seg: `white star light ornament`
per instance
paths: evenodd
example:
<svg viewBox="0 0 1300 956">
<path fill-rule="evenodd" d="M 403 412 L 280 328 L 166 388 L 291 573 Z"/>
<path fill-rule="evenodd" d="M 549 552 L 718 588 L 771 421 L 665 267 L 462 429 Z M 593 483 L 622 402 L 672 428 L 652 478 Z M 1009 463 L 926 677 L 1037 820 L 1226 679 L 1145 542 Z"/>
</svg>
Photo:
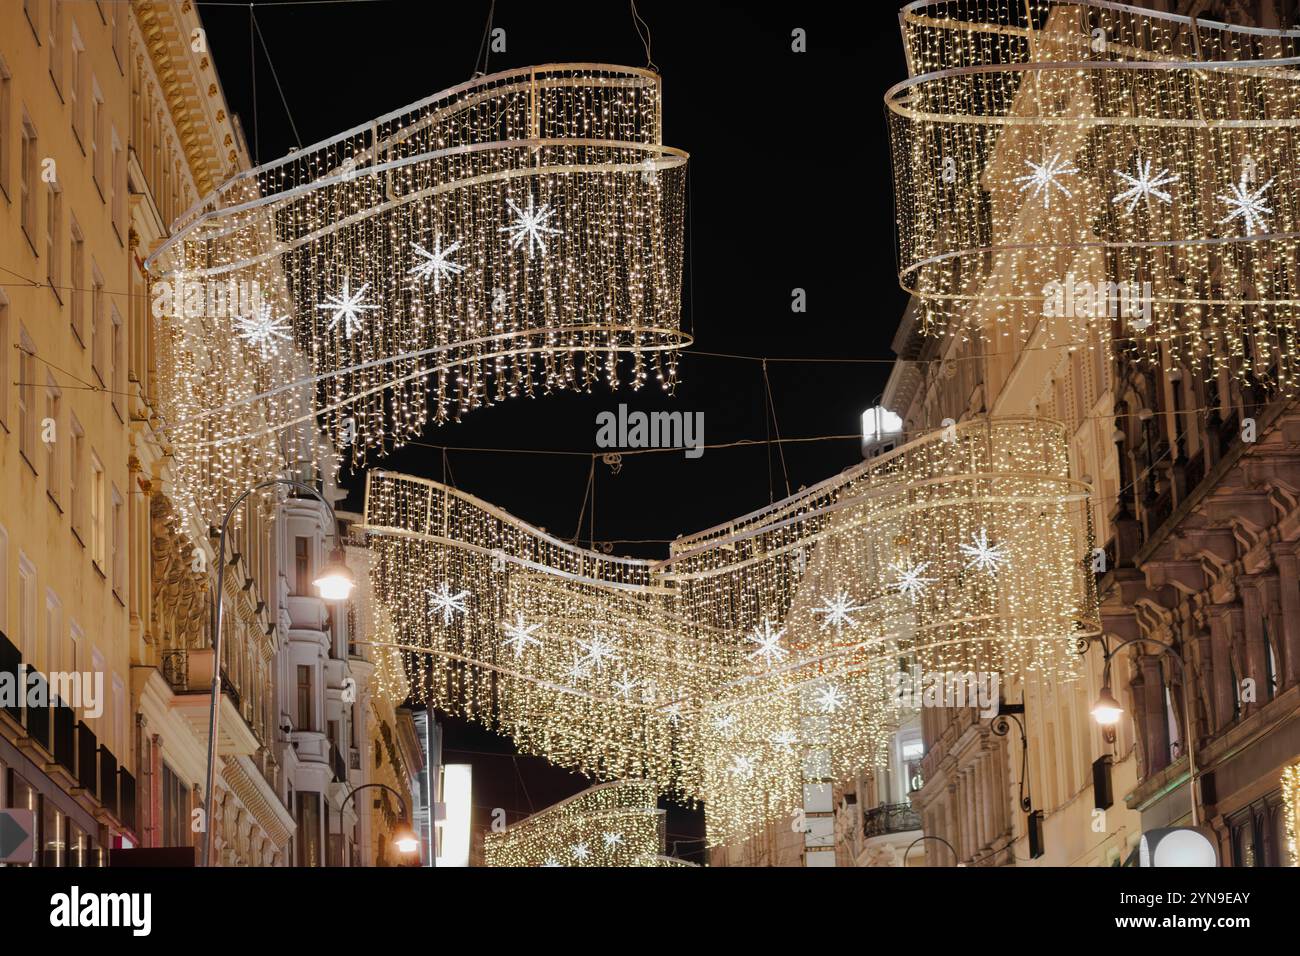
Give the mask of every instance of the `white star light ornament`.
<svg viewBox="0 0 1300 956">
<path fill-rule="evenodd" d="M 746 641 L 757 645 L 757 649 L 748 655 L 751 661 L 759 657 L 769 666 L 775 662 L 783 661 L 787 657 L 788 651 L 779 645 L 786 629 L 774 629 L 770 620 L 765 618 L 760 626 L 756 628 L 747 636 Z"/>
<path fill-rule="evenodd" d="M 771 744 L 776 747 L 780 747 L 787 751 L 793 751 L 794 745 L 798 740 L 797 735 L 794 731 L 786 729 L 781 731 L 769 738 Z"/>
<path fill-rule="evenodd" d="M 316 306 L 318 310 L 334 312 L 327 327 L 331 331 L 342 321 L 345 337 L 350 339 L 356 331 L 360 330 L 362 322 L 361 313 L 379 309 L 379 305 L 365 304 L 364 297 L 370 283 L 364 283 L 354 295 L 350 289 L 350 278 L 345 276 L 342 292 L 337 295 L 326 295 L 326 301 Z"/>
<path fill-rule="evenodd" d="M 1229 215 L 1218 221 L 1221 225 L 1239 217 L 1244 221 L 1245 233 L 1248 237 L 1258 232 L 1264 232 L 1267 224 L 1264 217 L 1272 214 L 1273 210 L 1264 203 L 1264 195 L 1275 179 L 1271 178 L 1256 190 L 1252 191 L 1249 186 L 1247 176 L 1243 173 L 1239 183 L 1230 185 L 1231 194 L 1220 194 L 1218 198 L 1232 209 Z"/>
<path fill-rule="evenodd" d="M 433 252 L 414 242 L 411 243 L 412 251 L 423 259 L 411 268 L 408 274 L 415 276 L 421 281 L 432 278 L 435 295 L 439 292 L 442 278 L 448 279 L 465 271 L 466 266 L 453 262 L 449 257 L 461 246 L 458 240 L 445 249 L 441 248 L 440 236 L 435 236 Z"/>
<path fill-rule="evenodd" d="M 847 591 L 840 591 L 833 598 L 829 599 L 822 607 L 814 608 L 812 613 L 825 615 L 825 619 L 821 623 L 821 630 L 828 630 L 833 626 L 837 631 L 844 625 L 851 627 L 856 626 L 856 621 L 849 615 L 853 612 L 866 609 L 866 605 L 856 605 L 852 604 Z"/>
<path fill-rule="evenodd" d="M 1067 198 L 1073 194 L 1060 180 L 1061 176 L 1078 174 L 1079 170 L 1066 161 L 1062 161 L 1059 151 L 1050 159 L 1038 165 L 1026 159 L 1025 164 L 1032 172 L 1014 179 L 1020 184 L 1021 191 L 1031 190 L 1031 198 L 1042 196 L 1044 209 L 1050 208 L 1050 201 L 1053 189 L 1059 190 Z"/>
<path fill-rule="evenodd" d="M 605 832 L 602 837 L 603 842 L 606 849 L 612 849 L 623 844 L 624 840 L 623 834 L 614 832 Z"/>
<path fill-rule="evenodd" d="M 590 851 L 586 842 L 580 842 L 571 846 L 571 852 L 575 860 L 584 861 L 590 856 Z"/>
<path fill-rule="evenodd" d="M 520 657 L 528 644 L 541 645 L 541 641 L 531 636 L 542 626 L 538 624 L 526 626 L 521 612 L 517 612 L 515 623 L 511 625 L 506 625 L 503 629 L 507 637 L 501 644 L 512 648 L 516 659 Z"/>
<path fill-rule="evenodd" d="M 1117 169 L 1113 172 L 1128 183 L 1128 188 L 1113 198 L 1112 202 L 1117 203 L 1128 202 L 1125 213 L 1132 214 L 1139 202 L 1145 200 L 1149 208 L 1152 196 L 1166 204 L 1172 204 L 1172 194 L 1160 188 L 1179 180 L 1180 176 L 1162 168 L 1153 174 L 1151 160 L 1143 161 L 1140 155 L 1136 158 L 1136 176 Z"/>
<path fill-rule="evenodd" d="M 890 567 L 898 577 L 892 586 L 897 593 L 909 597 L 914 604 L 917 597 L 924 593 L 930 584 L 935 583 L 937 579 L 924 576 L 924 572 L 929 566 L 929 562 L 922 562 L 916 565 L 895 563 Z"/>
<path fill-rule="evenodd" d="M 601 672 L 606 661 L 620 660 L 613 643 L 603 634 L 596 631 L 590 641 L 580 641 L 576 642 L 585 650 L 587 657 L 587 662 L 594 667 L 597 673 Z"/>
<path fill-rule="evenodd" d="M 753 775 L 754 762 L 752 757 L 745 755 L 735 755 L 732 760 L 731 764 L 726 768 L 728 774 L 739 779 L 745 779 Z"/>
<path fill-rule="evenodd" d="M 628 671 L 624 670 L 620 679 L 612 682 L 616 692 L 616 696 L 630 700 L 631 691 L 640 685 L 640 681 L 631 677 Z"/>
<path fill-rule="evenodd" d="M 1007 561 L 1007 557 L 1005 545 L 1000 544 L 993 545 L 989 543 L 986 531 L 982 529 L 977 533 L 972 535 L 972 544 L 963 543 L 959 545 L 960 550 L 969 559 L 966 567 L 993 572 L 997 571 Z"/>
<path fill-rule="evenodd" d="M 452 623 L 455 614 L 466 614 L 465 600 L 468 596 L 468 591 L 463 590 L 452 595 L 448 584 L 444 581 L 437 590 L 429 589 L 425 592 L 429 595 L 435 613 L 441 611 L 444 625 Z"/>
<path fill-rule="evenodd" d="M 845 702 L 842 691 L 836 686 L 828 684 L 820 689 L 815 696 L 814 702 L 822 714 L 832 714 L 839 710 Z"/>
<path fill-rule="evenodd" d="M 514 222 L 497 230 L 510 234 L 510 249 L 517 249 L 527 241 L 529 258 L 533 257 L 538 250 L 545 254 L 547 250 L 543 236 L 549 234 L 558 235 L 561 231 L 546 224 L 556 211 L 547 203 L 535 209 L 533 196 L 529 194 L 527 208 L 522 211 L 511 199 L 507 198 L 507 204 L 516 217 Z"/>
<path fill-rule="evenodd" d="M 258 304 L 251 315 L 237 317 L 235 321 L 238 337 L 258 348 L 263 361 L 267 360 L 276 350 L 276 341 L 289 341 L 291 337 L 287 317 L 274 317 L 270 304 L 262 302 Z"/>
</svg>

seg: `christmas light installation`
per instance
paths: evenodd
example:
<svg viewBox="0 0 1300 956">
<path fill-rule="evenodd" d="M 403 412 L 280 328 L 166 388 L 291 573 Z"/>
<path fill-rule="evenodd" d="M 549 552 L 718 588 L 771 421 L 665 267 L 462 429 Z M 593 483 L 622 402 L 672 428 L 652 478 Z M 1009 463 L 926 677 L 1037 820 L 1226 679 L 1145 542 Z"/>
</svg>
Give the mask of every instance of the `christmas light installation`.
<svg viewBox="0 0 1300 956">
<path fill-rule="evenodd" d="M 514 738 L 520 749 L 603 779 L 645 779 L 677 797 L 705 801 L 710 841 L 732 840 L 793 811 L 802 802 L 803 760 L 814 741 L 837 777 L 887 760 L 889 735 L 904 718 L 892 692 L 899 667 L 1013 673 L 1033 670 L 1064 680 L 1076 673 L 1076 639 L 1098 630 L 1085 485 L 1069 477 L 1064 426 L 1033 418 L 977 419 L 914 441 L 772 506 L 676 542 L 662 561 L 626 558 L 575 547 L 460 491 L 423 479 L 371 470 L 367 482 L 364 529 L 372 555 L 372 592 L 393 628 L 389 641 L 405 656 L 410 693 L 429 704 L 475 719 Z M 420 598 L 445 583 L 449 592 L 466 592 L 475 613 L 452 619 Z M 898 568 L 924 569 L 925 589 L 898 589 Z"/>
<path fill-rule="evenodd" d="M 1282 800 L 1283 806 L 1286 849 L 1290 867 L 1300 867 L 1300 845 L 1297 840 L 1300 833 L 1300 762 L 1285 767 L 1281 778 Z"/>
<path fill-rule="evenodd" d="M 1296 393 L 1300 367 L 1300 119 L 1300 31 L 1244 28 L 1098 0 L 917 0 L 900 14 L 909 78 L 886 93 L 898 214 L 900 283 L 920 300 L 924 331 L 994 342 L 999 351 L 1070 345 L 1119 350 L 1141 363 L 1215 382 L 1228 376 L 1282 395 Z M 1139 309 L 1126 309 L 1119 295 L 1102 292 L 1102 309 L 1058 310 L 1049 289 L 1069 277 L 1098 290 L 1134 289 Z"/>
<path fill-rule="evenodd" d="M 564 64 L 512 70 L 480 77 L 230 179 L 179 217 L 171 237 L 147 262 L 158 281 L 255 290 L 287 324 L 268 324 L 259 313 L 237 324 L 227 316 L 159 314 L 155 327 L 168 361 L 161 361 L 160 405 L 175 455 L 198 463 L 178 479 L 198 510 L 218 513 L 222 501 L 295 457 L 283 436 L 298 427 L 313 441 L 319 430 L 357 466 L 419 433 L 427 423 L 454 420 L 473 408 L 560 389 L 586 390 L 596 383 L 675 386 L 677 348 L 691 341 L 680 320 L 686 154 L 661 143 L 661 80 L 653 71 L 592 64 Z M 250 346 L 260 360 L 245 371 Z"/>
<path fill-rule="evenodd" d="M 538 812 L 498 832 L 487 832 L 484 842 L 484 860 L 488 867 L 544 867 L 548 866 L 627 867 L 691 865 L 665 856 L 664 812 L 657 807 L 658 792 L 652 783 L 637 781 L 619 781 L 592 787 L 566 800 Z"/>
</svg>

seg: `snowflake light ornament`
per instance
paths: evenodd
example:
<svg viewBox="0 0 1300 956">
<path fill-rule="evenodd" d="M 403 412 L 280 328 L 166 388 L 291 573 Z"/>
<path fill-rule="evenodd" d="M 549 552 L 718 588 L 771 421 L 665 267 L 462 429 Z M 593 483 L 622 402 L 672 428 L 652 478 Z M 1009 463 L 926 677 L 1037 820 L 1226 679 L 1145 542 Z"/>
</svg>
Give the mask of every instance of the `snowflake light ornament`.
<svg viewBox="0 0 1300 956">
<path fill-rule="evenodd" d="M 782 748 L 787 751 L 793 751 L 794 746 L 798 739 L 797 734 L 792 730 L 786 729 L 780 731 L 769 738 L 769 741 L 773 746 Z"/>
<path fill-rule="evenodd" d="M 728 774 L 739 779 L 746 779 L 753 775 L 754 767 L 754 761 L 751 756 L 738 754 L 733 757 L 731 762 L 725 770 Z"/>
<path fill-rule="evenodd" d="M 239 337 L 258 349 L 264 362 L 276 351 L 276 341 L 289 341 L 291 336 L 287 317 L 274 317 L 270 303 L 259 302 L 252 314 L 235 318 L 235 325 Z"/>
<path fill-rule="evenodd" d="M 625 839 L 622 833 L 612 832 L 605 832 L 602 837 L 605 848 L 611 850 L 623 844 Z"/>
<path fill-rule="evenodd" d="M 966 567 L 993 572 L 999 570 L 1008 560 L 1005 545 L 1000 543 L 995 545 L 989 543 L 986 531 L 982 529 L 977 533 L 972 535 L 972 544 L 963 543 L 959 545 L 960 550 L 969 559 Z"/>
<path fill-rule="evenodd" d="M 622 673 L 621 678 L 612 682 L 616 692 L 616 696 L 630 700 L 631 691 L 640 685 L 640 681 L 630 676 L 629 672 L 625 669 Z"/>
<path fill-rule="evenodd" d="M 606 661 L 612 661 L 620 659 L 613 643 L 608 637 L 596 631 L 590 641 L 577 641 L 587 654 L 587 662 L 594 668 L 597 673 L 601 672 Z"/>
<path fill-rule="evenodd" d="M 450 257 L 460 246 L 459 240 L 442 250 L 440 236 L 435 235 L 433 252 L 414 242 L 411 243 L 412 251 L 423 259 L 409 270 L 409 274 L 422 281 L 432 278 L 434 293 L 440 292 L 440 284 L 443 277 L 448 279 L 465 271 L 466 266 L 453 262 Z"/>
<path fill-rule="evenodd" d="M 783 661 L 788 655 L 786 649 L 780 646 L 780 642 L 785 633 L 785 628 L 774 629 L 770 620 L 765 617 L 761 624 L 757 627 L 747 636 L 746 641 L 757 645 L 757 649 L 748 655 L 751 661 L 760 656 L 768 667 L 775 662 Z"/>
<path fill-rule="evenodd" d="M 856 605 L 852 604 L 847 591 L 842 590 L 832 598 L 828 599 L 822 607 L 813 608 L 813 613 L 826 615 L 821 624 L 821 630 L 828 630 L 833 626 L 837 631 L 844 625 L 851 627 L 856 626 L 856 621 L 849 615 L 853 612 L 866 609 L 866 605 Z"/>
<path fill-rule="evenodd" d="M 545 254 L 547 250 L 543 236 L 547 234 L 559 234 L 561 230 L 546 225 L 555 212 L 548 202 L 535 209 L 534 198 L 530 193 L 526 209 L 521 210 L 511 199 L 507 198 L 506 203 L 516 216 L 514 222 L 497 230 L 510 234 L 510 249 L 516 249 L 527 241 L 529 258 L 533 257 L 538 250 Z"/>
<path fill-rule="evenodd" d="M 1068 198 L 1073 194 L 1060 180 L 1062 176 L 1078 174 L 1079 170 L 1070 164 L 1068 160 L 1062 162 L 1060 150 L 1050 159 L 1038 164 L 1028 160 L 1024 163 L 1032 172 L 1014 179 L 1020 184 L 1021 191 L 1032 190 L 1029 197 L 1036 198 L 1041 195 L 1043 199 L 1043 207 L 1048 210 L 1053 189 L 1058 190 Z"/>
<path fill-rule="evenodd" d="M 507 636 L 502 644 L 513 649 L 515 659 L 519 658 L 529 644 L 541 646 L 542 641 L 532 636 L 542 625 L 536 624 L 526 626 L 522 612 L 516 612 L 516 623 L 507 625 L 502 629 Z"/>
<path fill-rule="evenodd" d="M 845 703 L 843 692 L 833 684 L 826 684 L 817 691 L 814 697 L 814 703 L 822 714 L 832 714 L 838 711 Z"/>
<path fill-rule="evenodd" d="M 587 842 L 578 842 L 570 847 L 573 858 L 580 861 L 585 861 L 590 855 L 590 850 Z"/>
<path fill-rule="evenodd" d="M 1245 233 L 1248 237 L 1258 232 L 1263 232 L 1267 224 L 1264 217 L 1272 214 L 1273 210 L 1264 203 L 1264 194 L 1271 186 L 1275 179 L 1271 178 L 1256 190 L 1252 191 L 1249 185 L 1247 176 L 1244 171 L 1238 184 L 1229 185 L 1230 194 L 1220 194 L 1218 198 L 1232 209 L 1229 215 L 1218 221 L 1221 225 L 1239 217 L 1244 221 Z"/>
<path fill-rule="evenodd" d="M 435 613 L 441 611 L 444 624 L 451 624 L 455 614 L 466 614 L 466 602 L 468 591 L 463 590 L 453 594 L 447 583 L 443 582 L 438 589 L 430 589 L 426 590 L 434 609 Z"/>
<path fill-rule="evenodd" d="M 723 734 L 728 734 L 734 730 L 734 726 L 736 719 L 736 715 L 731 713 L 721 715 L 717 716 L 712 719 L 712 725 L 714 730 Z"/>
<path fill-rule="evenodd" d="M 345 337 L 350 339 L 356 331 L 360 330 L 362 323 L 361 313 L 380 309 L 378 305 L 369 304 L 364 301 L 365 294 L 369 287 L 369 282 L 365 283 L 353 294 L 350 288 L 350 277 L 345 276 L 342 291 L 337 295 L 326 295 L 326 301 L 316 306 L 317 310 L 334 312 L 326 329 L 332 330 L 342 322 Z"/>
<path fill-rule="evenodd" d="M 936 582 L 936 578 L 924 576 L 924 572 L 929 566 L 929 562 L 922 562 L 914 566 L 909 563 L 895 563 L 890 566 L 897 577 L 892 586 L 897 593 L 909 597 L 914 604 L 918 596 L 925 592 L 929 585 Z"/>
<path fill-rule="evenodd" d="M 1151 160 L 1143 161 L 1140 155 L 1135 160 L 1135 175 L 1131 175 L 1121 170 L 1114 170 L 1115 174 L 1122 178 L 1129 184 L 1128 188 L 1112 198 L 1112 202 L 1117 203 L 1128 202 L 1125 213 L 1132 214 L 1139 202 L 1145 200 L 1149 207 L 1152 195 L 1165 204 L 1172 204 L 1172 194 L 1160 188 L 1179 180 L 1180 176 L 1165 169 L 1159 169 L 1153 174 Z"/>
</svg>

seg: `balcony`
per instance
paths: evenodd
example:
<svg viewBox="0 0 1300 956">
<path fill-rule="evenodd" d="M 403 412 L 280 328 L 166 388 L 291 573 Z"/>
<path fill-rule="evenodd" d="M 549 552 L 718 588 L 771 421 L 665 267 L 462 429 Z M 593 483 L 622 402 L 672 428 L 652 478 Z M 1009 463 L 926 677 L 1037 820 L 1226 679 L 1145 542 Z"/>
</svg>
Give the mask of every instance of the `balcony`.
<svg viewBox="0 0 1300 956">
<path fill-rule="evenodd" d="M 908 802 L 900 804 L 884 804 L 867 811 L 864 815 L 863 822 L 864 838 L 868 839 L 893 834 L 920 830 L 922 826 L 920 816 Z"/>
</svg>

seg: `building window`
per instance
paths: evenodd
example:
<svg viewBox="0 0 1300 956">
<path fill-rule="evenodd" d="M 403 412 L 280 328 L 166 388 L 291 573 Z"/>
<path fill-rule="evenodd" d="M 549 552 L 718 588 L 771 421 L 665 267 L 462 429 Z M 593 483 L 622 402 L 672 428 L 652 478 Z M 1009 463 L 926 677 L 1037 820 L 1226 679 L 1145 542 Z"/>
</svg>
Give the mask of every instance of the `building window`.
<svg viewBox="0 0 1300 956">
<path fill-rule="evenodd" d="M 10 355 L 12 351 L 11 344 L 9 303 L 1 290 L 0 292 L 0 425 L 7 431 L 9 426 L 8 403 L 11 378 L 10 371 Z"/>
<path fill-rule="evenodd" d="M 70 452 L 69 457 L 69 506 L 72 530 L 79 540 L 84 541 L 85 487 L 84 489 L 85 436 L 84 431 L 76 417 L 70 414 L 69 423 Z"/>
<path fill-rule="evenodd" d="M 21 454 L 34 472 L 36 457 L 35 449 L 36 443 L 37 411 L 35 383 L 36 379 L 35 364 L 35 348 L 24 328 L 20 328 L 20 339 L 18 385 L 18 414 L 19 448 Z"/>
<path fill-rule="evenodd" d="M 161 838 L 163 847 L 182 847 L 191 845 L 191 810 L 189 789 L 175 772 L 164 762 L 162 766 L 162 800 L 163 824 Z"/>
<path fill-rule="evenodd" d="M 304 731 L 311 731 L 314 727 L 314 690 L 313 667 L 309 665 L 297 665 L 297 730 Z"/>
<path fill-rule="evenodd" d="M 85 112 L 88 99 L 88 82 L 87 55 L 74 23 L 72 42 L 72 78 L 69 95 L 72 129 L 84 156 L 85 150 Z"/>
<path fill-rule="evenodd" d="M 75 217 L 72 215 L 70 222 L 70 270 L 69 283 L 70 323 L 77 342 L 84 348 L 85 269 L 85 245 L 84 238 Z"/>
<path fill-rule="evenodd" d="M 37 152 L 37 136 L 34 125 L 25 117 L 22 126 L 20 146 L 20 186 L 19 191 L 20 213 L 20 225 L 35 252 L 37 191 L 36 182 L 39 174 Z"/>
<path fill-rule="evenodd" d="M 125 237 L 125 194 L 126 190 L 125 171 L 122 146 L 115 127 L 111 135 L 111 150 L 112 154 L 111 177 L 109 185 L 111 220 L 120 243 Z"/>
<path fill-rule="evenodd" d="M 62 3 L 58 0 L 50 0 L 50 11 L 48 28 L 49 46 L 49 73 L 61 100 L 63 97 L 63 60 L 64 56 L 63 39 L 64 32 Z"/>
<path fill-rule="evenodd" d="M 115 485 L 111 488 L 112 516 L 112 564 L 111 568 L 113 593 L 124 603 L 127 549 L 124 500 Z"/>
<path fill-rule="evenodd" d="M 311 538 L 300 536 L 295 538 L 295 574 L 296 594 L 301 596 L 311 594 L 308 589 L 311 576 L 311 561 L 310 556 Z"/>
<path fill-rule="evenodd" d="M 47 196 L 45 248 L 47 281 L 56 298 L 61 302 L 63 297 L 61 286 L 61 242 L 63 209 L 62 200 L 62 191 L 56 182 L 47 183 Z"/>
<path fill-rule="evenodd" d="M 298 850 L 298 866 L 317 867 L 321 865 L 320 826 L 320 794 L 316 792 L 300 792 L 297 795 L 298 804 L 297 808 L 298 826 L 297 840 Z"/>
<path fill-rule="evenodd" d="M 38 46 L 41 42 L 40 38 L 39 23 L 40 19 L 39 14 L 39 7 L 38 0 L 23 0 L 23 11 L 32 30 Z"/>
<path fill-rule="evenodd" d="M 47 375 L 47 382 L 45 398 L 45 417 L 41 424 L 41 439 L 45 452 L 45 464 L 48 495 L 57 506 L 60 502 L 60 473 L 58 467 L 58 451 L 60 447 L 58 432 L 61 417 L 61 392 L 52 375 Z"/>
<path fill-rule="evenodd" d="M 46 636 L 43 658 L 37 666 L 48 676 L 62 670 L 62 606 L 56 594 L 47 587 L 46 596 Z"/>
<path fill-rule="evenodd" d="M 124 411 L 126 407 L 126 332 L 121 317 L 115 304 L 111 309 L 110 322 L 110 351 L 109 362 L 111 366 L 112 398 L 113 409 L 119 420 L 125 422 Z"/>
<path fill-rule="evenodd" d="M 90 129 L 91 143 L 90 151 L 91 155 L 92 177 L 100 193 L 102 199 L 106 196 L 105 185 L 105 153 L 108 147 L 105 130 L 105 122 L 106 112 L 103 94 L 100 90 L 97 83 L 92 81 L 91 110 L 91 125 Z"/>
<path fill-rule="evenodd" d="M 107 385 L 107 381 L 104 351 L 106 347 L 105 322 L 105 304 L 104 281 L 97 268 L 92 265 L 91 324 L 91 367 L 101 386 Z"/>
<path fill-rule="evenodd" d="M 90 478 L 88 492 L 91 560 L 102 575 L 106 567 L 106 517 L 105 513 L 106 495 L 106 484 L 104 468 L 97 455 L 92 450 L 90 458 Z"/>
<path fill-rule="evenodd" d="M 10 196 L 10 140 L 12 131 L 11 126 L 11 105 L 12 75 L 4 60 L 0 57 L 0 190 L 7 200 Z"/>
<path fill-rule="evenodd" d="M 19 557 L 19 580 L 17 613 L 18 619 L 18 637 L 17 644 L 24 661 L 33 662 L 37 646 L 36 639 L 37 616 L 36 603 L 36 570 L 27 557 L 20 550 Z"/>
</svg>

